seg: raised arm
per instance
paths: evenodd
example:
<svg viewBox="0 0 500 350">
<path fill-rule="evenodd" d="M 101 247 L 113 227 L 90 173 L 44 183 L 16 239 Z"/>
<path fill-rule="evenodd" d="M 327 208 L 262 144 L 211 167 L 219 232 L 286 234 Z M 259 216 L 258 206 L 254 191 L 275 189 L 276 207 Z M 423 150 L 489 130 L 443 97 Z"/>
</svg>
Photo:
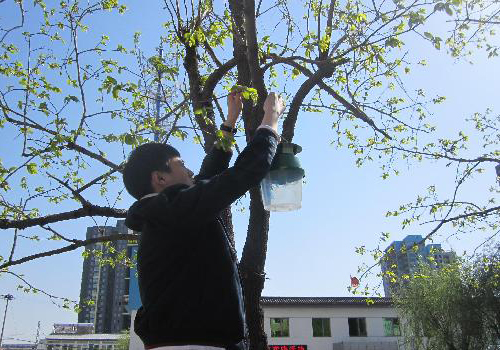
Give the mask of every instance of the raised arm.
<svg viewBox="0 0 500 350">
<path fill-rule="evenodd" d="M 230 159 L 232 155 L 232 151 L 231 147 L 223 147 L 229 145 L 234 141 L 234 134 L 231 130 L 235 130 L 236 124 L 242 109 L 241 93 L 232 93 L 227 96 L 228 113 L 227 118 L 221 126 L 221 131 L 225 142 L 219 142 L 214 145 L 209 153 L 205 157 L 202 163 L 199 173 L 195 178 L 195 181 L 206 180 L 220 173 L 228 168 Z"/>
<path fill-rule="evenodd" d="M 164 193 L 151 199 L 145 211 L 146 215 L 150 215 L 167 220 L 180 215 L 189 219 L 188 222 L 195 225 L 202 224 L 207 220 L 211 219 L 250 189 L 255 186 L 265 177 L 271 165 L 279 139 L 277 132 L 277 119 L 284 109 L 283 101 L 274 94 L 270 94 L 264 106 L 265 114 L 262 124 L 257 130 L 253 139 L 245 148 L 238 157 L 233 167 L 229 168 L 217 175 L 205 180 L 201 180 L 191 187 L 186 186 L 175 190 L 167 188 Z"/>
</svg>

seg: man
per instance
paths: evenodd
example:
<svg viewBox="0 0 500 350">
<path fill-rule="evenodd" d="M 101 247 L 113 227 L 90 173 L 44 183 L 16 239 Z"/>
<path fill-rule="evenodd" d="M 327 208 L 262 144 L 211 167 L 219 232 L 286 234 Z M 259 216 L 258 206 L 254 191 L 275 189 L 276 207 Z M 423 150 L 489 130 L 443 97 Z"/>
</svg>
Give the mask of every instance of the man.
<svg viewBox="0 0 500 350">
<path fill-rule="evenodd" d="M 129 210 L 125 224 L 131 229 L 141 232 L 137 258 L 139 287 L 142 304 L 135 319 L 134 328 L 148 350 L 154 348 L 191 350 L 212 349 L 245 349 L 245 326 L 244 303 L 236 259 L 232 257 L 230 246 L 223 223 L 218 214 L 251 188 L 259 184 L 269 170 L 279 138 L 277 131 L 278 118 L 284 110 L 283 100 L 272 92 L 266 100 L 264 106 L 265 115 L 252 140 L 239 155 L 233 167 L 228 168 L 232 151 L 216 145 L 204 159 L 199 175 L 193 178 L 193 174 L 184 164 L 178 151 L 169 145 L 154 143 L 141 145 L 132 152 L 124 169 L 123 178 L 128 192 L 138 200 Z M 232 137 L 242 106 L 241 95 L 231 93 L 228 97 L 228 116 L 221 129 L 226 137 Z"/>
</svg>

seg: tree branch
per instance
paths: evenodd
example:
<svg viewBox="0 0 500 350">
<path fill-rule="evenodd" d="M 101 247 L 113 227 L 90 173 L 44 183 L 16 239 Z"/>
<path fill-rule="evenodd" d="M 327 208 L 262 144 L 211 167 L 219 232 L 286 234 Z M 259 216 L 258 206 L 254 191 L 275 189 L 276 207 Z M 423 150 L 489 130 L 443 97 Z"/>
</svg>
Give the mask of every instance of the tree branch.
<svg viewBox="0 0 500 350">
<path fill-rule="evenodd" d="M 328 10 L 327 25 L 326 23 L 325 34 L 327 36 L 331 36 L 331 31 L 332 33 L 333 16 L 336 4 L 336 0 L 330 0 L 330 5 Z M 328 56 L 331 43 L 331 37 L 330 38 L 329 42 L 328 40 L 328 45 L 325 50 L 321 51 L 321 49 L 318 57 L 321 61 L 322 60 L 326 59 Z M 318 33 L 318 37 L 320 35 L 319 31 Z"/>
<path fill-rule="evenodd" d="M 16 260 L 10 261 L 0 265 L 0 270 L 16 265 L 18 265 L 30 261 L 41 258 L 59 254 L 72 251 L 85 246 L 96 243 L 103 242 L 107 242 L 121 240 L 137 240 L 140 235 L 132 234 L 118 234 L 107 236 L 92 238 L 80 241 L 76 243 L 71 244 L 62 248 L 52 250 L 27 256 Z"/>
<path fill-rule="evenodd" d="M 102 156 L 91 151 L 73 142 L 69 142 L 60 146 L 64 147 L 74 150 L 98 161 L 117 171 L 122 172 L 122 166 L 114 163 L 108 160 Z M 31 123 L 19 121 L 8 116 L 5 112 L 9 111 L 13 112 L 18 115 L 18 113 L 5 106 L 0 105 L 4 110 L 4 114 L 7 121 L 15 125 L 24 127 L 28 127 L 42 131 L 43 131 L 53 136 L 59 135 L 59 133 L 49 129 L 45 128 L 40 125 L 31 121 L 29 122 Z"/>
<path fill-rule="evenodd" d="M 81 194 L 68 185 L 68 179 L 67 181 L 63 181 L 59 179 L 53 175 L 47 172 L 46 174 L 51 178 L 58 182 L 59 184 L 63 186 L 67 189 L 73 194 L 74 198 L 78 200 L 84 208 L 88 207 L 90 204 Z"/>
<path fill-rule="evenodd" d="M 294 136 L 295 126 L 299 111 L 301 106 L 304 99 L 311 90 L 324 78 L 331 77 L 337 65 L 332 64 L 324 66 L 311 76 L 304 82 L 302 84 L 296 93 L 291 103 L 288 114 L 284 120 L 283 125 L 282 137 L 286 142 L 291 142 Z"/>
<path fill-rule="evenodd" d="M 23 27 L 24 26 L 25 18 L 23 4 L 23 2 L 21 1 L 17 3 L 20 9 L 21 15 L 21 24 L 13 27 L 6 31 L 0 40 L 0 45 L 4 41 L 6 37 L 10 32 Z"/>
<path fill-rule="evenodd" d="M 260 123 L 263 117 L 263 111 L 262 107 L 266 98 L 268 93 L 264 81 L 264 75 L 259 63 L 257 31 L 255 12 L 255 0 L 246 0 L 244 8 L 244 18 L 245 36 L 247 48 L 247 58 L 252 85 L 258 91 L 258 101 L 252 112 L 253 114 L 252 119 L 249 121 L 250 133 L 254 131 Z"/>
<path fill-rule="evenodd" d="M 233 68 L 236 66 L 237 62 L 236 58 L 232 58 L 226 62 L 219 67 L 211 73 L 205 82 L 203 89 L 201 93 L 201 98 L 206 101 L 212 98 L 215 87 L 224 76 L 226 74 Z"/>
<path fill-rule="evenodd" d="M 72 142 L 68 142 L 65 146 L 66 147 L 74 150 L 96 160 L 97 160 L 111 168 L 121 173 L 123 170 L 122 165 L 118 165 L 110 161 L 102 156 L 90 151 L 87 149 L 83 147 Z"/>
<path fill-rule="evenodd" d="M 376 131 L 380 133 L 389 139 L 393 138 L 383 130 L 377 127 L 373 120 L 369 117 L 361 110 L 346 100 L 336 92 L 332 88 L 322 81 L 319 81 L 318 84 L 321 88 L 327 92 L 338 101 L 351 113 L 357 118 L 360 119 L 369 125 Z M 282 58 L 275 55 L 271 55 L 272 59 L 281 63 L 288 64 L 302 72 L 306 76 L 310 78 L 314 75 L 310 70 L 295 62 L 286 58 Z M 339 65 L 347 62 L 347 58 L 336 62 L 333 64 Z"/>
<path fill-rule="evenodd" d="M 219 68 L 220 66 L 221 68 L 222 64 L 217 57 L 214 52 L 212 48 L 208 43 L 206 40 L 203 44 L 205 49 L 214 62 Z"/>
<path fill-rule="evenodd" d="M 70 302 L 74 304 L 76 304 L 79 302 L 72 300 L 70 300 L 64 297 L 59 297 L 51 294 L 41 289 L 35 287 L 25 279 L 21 276 L 13 272 L 2 270 L 4 271 L 0 271 L 0 274 L 4 273 L 9 274 L 15 277 L 20 280 L 31 289 L 35 293 L 39 292 L 50 298 L 55 305 L 60 306 L 62 306 L 56 303 L 51 299 L 58 299 L 66 302 Z"/>
<path fill-rule="evenodd" d="M 120 218 L 125 218 L 127 211 L 123 209 L 118 209 L 107 207 L 103 207 L 95 205 L 89 205 L 89 207 L 81 208 L 76 210 L 49 215 L 43 217 L 18 220 L 0 219 L 0 229 L 13 229 L 11 228 L 25 229 L 29 227 L 46 225 L 47 224 L 63 221 L 92 216 L 98 216 Z"/>
<path fill-rule="evenodd" d="M 396 146 L 390 146 L 392 147 L 380 148 L 375 147 L 376 151 L 398 150 L 402 152 L 413 154 L 426 156 L 431 157 L 435 159 L 446 159 L 451 161 L 455 161 L 461 163 L 489 162 L 500 164 L 500 159 L 497 159 L 489 157 L 483 156 L 472 159 L 454 157 L 444 154 L 424 152 L 422 151 L 411 150 Z"/>
<path fill-rule="evenodd" d="M 91 181 L 87 183 L 83 186 L 74 191 L 76 192 L 74 193 L 78 194 L 102 180 L 106 178 L 116 172 L 118 171 L 115 169 L 110 169 L 109 171 L 105 173 Z"/>
</svg>

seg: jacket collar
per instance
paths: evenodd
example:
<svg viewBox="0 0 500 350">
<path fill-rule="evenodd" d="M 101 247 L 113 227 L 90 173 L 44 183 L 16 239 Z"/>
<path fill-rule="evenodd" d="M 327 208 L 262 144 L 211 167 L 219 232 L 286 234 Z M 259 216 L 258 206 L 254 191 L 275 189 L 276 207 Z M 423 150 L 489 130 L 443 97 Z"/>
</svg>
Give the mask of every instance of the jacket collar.
<svg viewBox="0 0 500 350">
<path fill-rule="evenodd" d="M 158 195 L 160 193 L 152 193 L 145 195 L 138 200 L 142 200 L 144 199 L 153 197 Z"/>
</svg>

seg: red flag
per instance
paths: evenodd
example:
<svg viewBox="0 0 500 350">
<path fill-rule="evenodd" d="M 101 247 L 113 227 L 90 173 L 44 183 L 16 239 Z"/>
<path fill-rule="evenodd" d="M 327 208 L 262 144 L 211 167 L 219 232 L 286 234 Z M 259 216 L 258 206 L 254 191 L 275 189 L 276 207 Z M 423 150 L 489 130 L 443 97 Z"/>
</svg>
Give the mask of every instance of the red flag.
<svg viewBox="0 0 500 350">
<path fill-rule="evenodd" d="M 353 288 L 357 288 L 359 285 L 359 281 L 357 277 L 350 276 L 351 282 L 351 287 Z"/>
</svg>

